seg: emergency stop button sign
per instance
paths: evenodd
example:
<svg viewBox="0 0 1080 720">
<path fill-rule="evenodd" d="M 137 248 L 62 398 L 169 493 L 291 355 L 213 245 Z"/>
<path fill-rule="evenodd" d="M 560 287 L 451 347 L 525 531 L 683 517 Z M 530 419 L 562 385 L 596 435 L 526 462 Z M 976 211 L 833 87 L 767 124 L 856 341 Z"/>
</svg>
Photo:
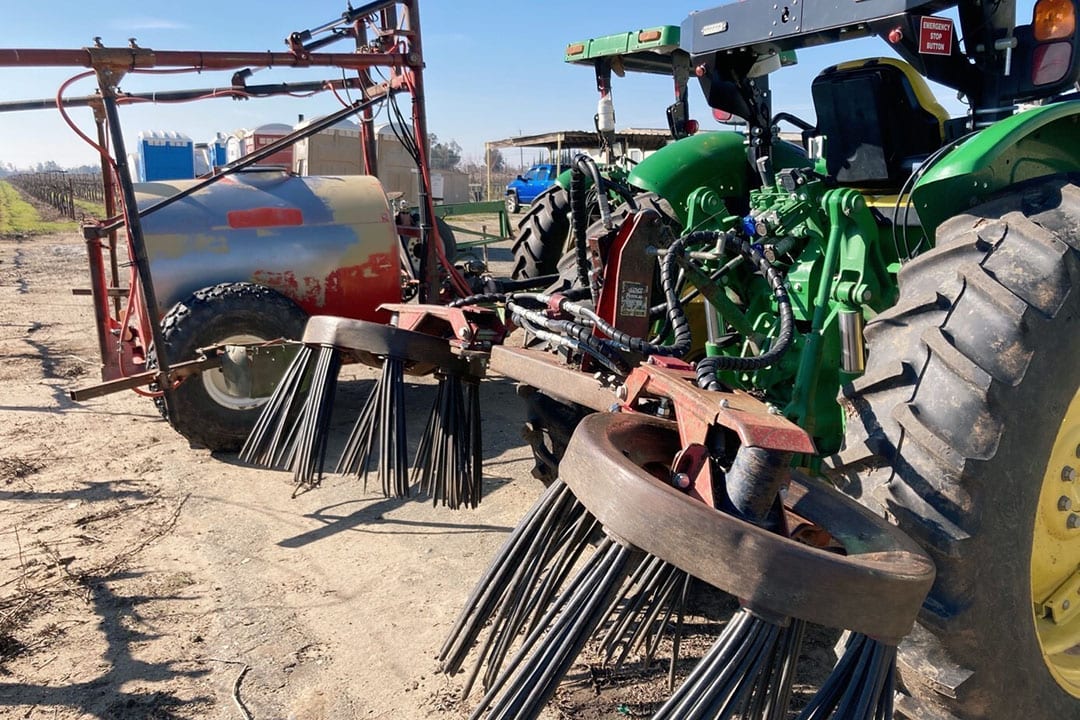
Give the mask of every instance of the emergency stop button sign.
<svg viewBox="0 0 1080 720">
<path fill-rule="evenodd" d="M 949 18 L 930 16 L 920 17 L 920 30 L 919 53 L 923 54 L 946 55 L 952 55 L 953 27 L 953 21 Z"/>
</svg>

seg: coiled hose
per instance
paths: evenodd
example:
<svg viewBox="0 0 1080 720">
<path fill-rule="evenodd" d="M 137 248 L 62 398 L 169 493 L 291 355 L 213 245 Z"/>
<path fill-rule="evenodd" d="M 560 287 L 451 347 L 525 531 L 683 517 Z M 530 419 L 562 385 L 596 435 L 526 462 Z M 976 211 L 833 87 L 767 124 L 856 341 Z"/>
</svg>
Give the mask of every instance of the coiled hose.
<svg viewBox="0 0 1080 720">
<path fill-rule="evenodd" d="M 739 252 L 754 264 L 758 271 L 767 281 L 777 302 L 780 325 L 776 338 L 768 350 L 759 355 L 751 357 L 717 356 L 704 358 L 696 364 L 696 382 L 699 387 L 709 390 L 718 390 L 722 387 L 716 375 L 722 371 L 750 372 L 772 365 L 784 355 L 790 347 L 794 337 L 794 320 L 790 300 L 780 274 L 755 246 L 748 241 L 730 233 L 700 232 L 686 237 L 698 236 L 699 241 L 718 240 L 723 238 L 726 247 Z"/>
</svg>

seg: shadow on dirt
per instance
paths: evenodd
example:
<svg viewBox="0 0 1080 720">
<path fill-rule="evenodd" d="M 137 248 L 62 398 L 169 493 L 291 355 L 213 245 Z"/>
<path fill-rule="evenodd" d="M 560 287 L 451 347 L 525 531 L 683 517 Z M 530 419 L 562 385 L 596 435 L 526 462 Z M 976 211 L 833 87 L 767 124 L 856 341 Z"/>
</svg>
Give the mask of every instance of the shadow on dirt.
<svg viewBox="0 0 1080 720">
<path fill-rule="evenodd" d="M 41 492 L 33 490 L 18 490 L 14 491 L 0 490 L 0 501 L 7 500 L 72 502 L 76 501 L 93 502 L 122 499 L 129 500 L 147 500 L 155 497 L 138 488 L 146 486 L 134 480 L 121 479 L 105 481 L 80 481 L 81 487 L 57 492 Z M 3 471 L 5 466 L 4 458 L 0 458 L 0 481 L 8 481 Z"/>
<path fill-rule="evenodd" d="M 323 526 L 280 541 L 276 545 L 287 548 L 298 548 L 327 538 L 344 531 L 353 531 L 379 534 L 390 530 L 396 535 L 423 534 L 464 534 L 493 532 L 506 533 L 514 528 L 504 526 L 450 522 L 433 522 L 429 520 L 420 521 L 386 517 L 385 514 L 409 504 L 423 501 L 416 498 L 387 498 L 374 502 L 348 514 L 343 514 L 343 508 L 361 501 L 351 501 L 330 505 L 302 516 L 323 523 Z"/>
<path fill-rule="evenodd" d="M 169 690 L 123 689 L 130 686 L 169 682 L 179 678 L 188 679 L 207 675 L 209 670 L 184 670 L 174 662 L 148 663 L 133 657 L 132 646 L 154 640 L 158 636 L 143 630 L 147 625 L 140 613 L 140 606 L 147 602 L 186 599 L 178 596 L 122 596 L 110 584 L 140 578 L 142 573 L 118 572 L 103 577 L 85 576 L 79 578 L 98 621 L 98 628 L 106 643 L 102 659 L 108 670 L 91 680 L 61 685 L 37 685 L 17 682 L 0 684 L 0 715 L 6 715 L 2 708 L 10 705 L 35 708 L 69 708 L 79 711 L 79 716 L 113 720 L 170 720 L 191 717 L 192 708 L 202 705 L 209 709 L 214 701 L 208 697 L 180 698 Z"/>
</svg>

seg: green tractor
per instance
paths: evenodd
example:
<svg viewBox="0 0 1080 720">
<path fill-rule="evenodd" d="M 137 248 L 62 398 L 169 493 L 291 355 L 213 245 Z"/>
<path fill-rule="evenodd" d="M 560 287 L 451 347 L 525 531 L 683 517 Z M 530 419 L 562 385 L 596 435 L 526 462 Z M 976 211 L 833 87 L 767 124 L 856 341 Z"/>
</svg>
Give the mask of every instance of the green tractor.
<svg viewBox="0 0 1080 720">
<path fill-rule="evenodd" d="M 679 26 L 659 26 L 631 32 L 625 32 L 568 44 L 564 62 L 594 69 L 599 100 L 595 123 L 602 181 L 623 187 L 633 164 L 625 148 L 617 142 L 612 94 L 612 76 L 624 77 L 627 73 L 660 75 L 673 77 L 675 100 L 666 110 L 669 131 L 673 139 L 683 138 L 697 132 L 697 123 L 689 117 L 688 103 L 689 55 L 679 47 Z M 554 185 L 536 197 L 519 223 L 513 250 L 514 258 L 513 279 L 521 280 L 557 274 L 559 261 L 571 246 L 571 219 L 570 190 L 572 171 L 568 168 L 559 175 Z M 598 199 L 594 190 L 586 200 L 592 221 L 599 217 Z M 613 204 L 622 201 L 618 192 L 609 191 L 608 198 Z M 584 179 L 591 189 L 595 189 L 595 180 L 589 175 Z"/>
<path fill-rule="evenodd" d="M 791 464 L 819 474 L 917 541 L 936 564 L 937 575 L 914 630 L 899 647 L 898 716 L 922 719 L 1080 718 L 1080 99 L 1076 0 L 1037 0 L 1030 24 L 1017 25 L 1015 2 L 891 0 L 837 5 L 747 0 L 693 13 L 681 26 L 680 51 L 643 56 L 664 61 L 646 67 L 641 49 L 605 50 L 600 68 L 680 67 L 679 56 L 699 82 L 709 107 L 745 120 L 747 132 L 709 132 L 682 137 L 633 167 L 626 180 L 635 192 L 662 200 L 680 241 L 677 264 L 682 299 L 696 298 L 708 335 L 690 351 L 700 388 L 727 387 L 753 394 L 807 432 L 819 453 L 794 456 Z M 790 63 L 794 50 L 877 35 L 900 57 L 842 62 L 821 72 L 811 86 L 817 122 L 800 122 L 806 152 L 780 141 L 778 124 L 792 116 L 775 113 L 770 77 Z M 532 428 L 534 451 L 550 460 L 562 453 L 568 415 L 551 415 L 545 432 Z M 566 217 L 569 193 L 561 188 L 536 205 L 527 222 Z M 926 79 L 957 90 L 970 109 L 952 119 L 934 99 Z M 534 266 L 548 272 L 565 248 L 535 230 Z M 770 274 L 729 248 L 737 236 L 771 268 Z M 594 268 L 611 241 L 595 228 L 588 234 Z M 541 392 L 566 398 L 566 386 L 537 384 Z M 651 242 L 648 252 L 665 255 L 664 242 Z"/>
</svg>

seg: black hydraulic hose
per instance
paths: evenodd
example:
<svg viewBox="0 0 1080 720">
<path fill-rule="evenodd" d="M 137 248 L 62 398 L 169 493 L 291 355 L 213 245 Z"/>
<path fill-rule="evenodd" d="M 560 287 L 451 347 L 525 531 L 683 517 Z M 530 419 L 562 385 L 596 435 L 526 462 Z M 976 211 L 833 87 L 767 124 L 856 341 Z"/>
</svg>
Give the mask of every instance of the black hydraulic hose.
<svg viewBox="0 0 1080 720">
<path fill-rule="evenodd" d="M 493 293 L 480 293 L 457 299 L 447 304 L 447 306 L 453 308 L 457 308 L 469 305 L 482 304 L 495 304 L 505 302 L 507 298 L 507 294 L 502 292 L 497 292 Z"/>
<path fill-rule="evenodd" d="M 737 250 L 754 264 L 770 286 L 777 302 L 780 326 L 775 340 L 767 351 L 755 357 L 712 356 L 702 359 L 696 365 L 696 380 L 699 387 L 710 390 L 719 390 L 721 386 L 717 378 L 717 373 L 725 370 L 747 372 L 758 370 L 773 364 L 783 356 L 790 347 L 794 337 L 794 319 L 790 301 L 780 273 L 772 265 L 748 240 L 736 238 L 732 235 L 722 235 L 727 246 Z M 691 233 L 691 238 L 697 234 L 699 240 L 715 240 L 720 237 L 717 233 L 709 232 Z"/>
<path fill-rule="evenodd" d="M 504 293 L 535 289 L 549 286 L 559 280 L 559 274 L 552 274 L 518 280 L 498 280 L 496 285 Z"/>
<path fill-rule="evenodd" d="M 571 209 L 571 220 L 575 245 L 577 280 L 580 287 L 590 287 L 590 273 L 587 243 L 587 234 L 589 224 L 585 175 L 580 163 L 576 162 L 572 167 L 569 193 Z M 592 294 L 595 301 L 596 292 L 594 288 Z"/>
<path fill-rule="evenodd" d="M 611 209 L 608 199 L 608 191 L 614 191 L 621 197 L 630 209 L 637 210 L 637 204 L 629 188 L 605 178 L 595 160 L 582 152 L 574 157 L 571 164 L 571 176 L 569 192 L 571 211 L 571 223 L 575 245 L 577 281 L 580 286 L 590 288 L 592 298 L 595 303 L 599 293 L 599 281 L 595 276 L 590 281 L 590 265 L 587 246 L 589 223 L 588 187 L 586 185 L 586 174 L 590 177 L 596 190 L 598 206 L 602 223 L 605 229 L 611 230 L 613 226 Z"/>
<path fill-rule="evenodd" d="M 656 355 L 681 357 L 690 350 L 692 342 L 691 329 L 678 295 L 675 280 L 675 271 L 676 257 L 683 252 L 687 243 L 697 239 L 695 233 L 675 241 L 668 249 L 660 264 L 660 278 L 668 310 L 668 317 L 674 336 L 672 344 L 664 345 L 650 342 L 644 338 L 633 337 L 609 324 L 590 309 L 569 300 L 561 301 L 560 308 L 576 316 L 585 318 L 615 343 L 624 347 L 633 352 L 647 356 Z"/>
<path fill-rule="evenodd" d="M 503 281 L 504 290 L 500 292 L 480 293 L 460 298 L 448 303 L 447 307 L 457 308 L 477 304 L 492 304 L 505 303 L 522 298 L 531 297 L 529 293 L 522 293 L 519 288 L 505 288 L 514 281 Z M 587 289 L 581 288 L 575 288 L 562 293 L 567 299 L 576 300 L 587 298 Z"/>
<path fill-rule="evenodd" d="M 515 322 L 539 337 L 553 341 L 568 347 L 574 347 L 590 355 L 617 374 L 624 375 L 628 372 L 626 365 L 610 347 L 608 342 L 592 335 L 591 328 L 583 324 L 565 320 L 550 319 L 541 311 L 524 308 L 515 302 L 526 298 L 516 296 L 508 299 L 507 308 L 512 314 Z M 535 328 L 541 328 L 551 335 L 546 337 L 542 334 L 537 332 Z M 539 296 L 532 296 L 527 299 L 536 300 Z"/>
</svg>

